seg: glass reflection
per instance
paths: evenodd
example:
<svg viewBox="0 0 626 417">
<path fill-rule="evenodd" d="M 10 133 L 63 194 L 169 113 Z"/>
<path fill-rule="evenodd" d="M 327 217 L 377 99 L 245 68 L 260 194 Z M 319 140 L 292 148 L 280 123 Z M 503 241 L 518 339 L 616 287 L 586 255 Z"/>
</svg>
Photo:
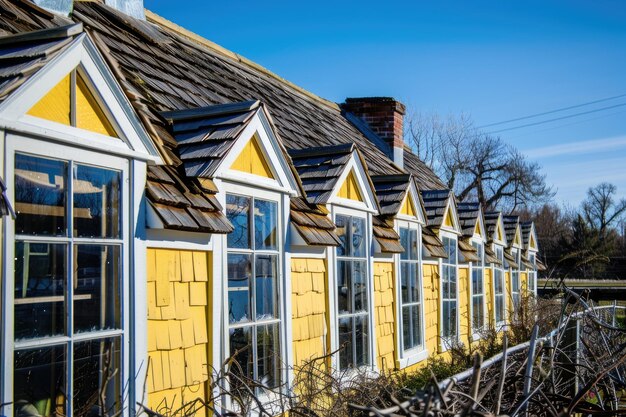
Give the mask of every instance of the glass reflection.
<svg viewBox="0 0 626 417">
<path fill-rule="evenodd" d="M 260 250 L 277 250 L 277 204 L 274 202 L 255 199 L 254 204 L 255 208 L 254 213 L 255 249 Z"/>
<path fill-rule="evenodd" d="M 68 163 L 59 161 L 20 154 L 15 154 L 15 207 L 16 211 L 15 234 L 21 234 L 46 236 L 66 236 L 67 172 Z"/>
<path fill-rule="evenodd" d="M 251 265 L 251 255 L 241 254 L 228 254 L 228 301 L 229 323 L 246 322 L 250 320 L 250 287 Z"/>
<path fill-rule="evenodd" d="M 278 318 L 278 293 L 276 285 L 277 269 L 277 256 L 271 255 L 257 255 L 255 266 L 256 316 L 256 320 L 265 320 L 274 318 Z"/>
<path fill-rule="evenodd" d="M 73 211 L 74 231 L 74 236 L 81 237 L 120 238 L 121 222 L 120 208 L 121 202 L 121 172 L 82 165 L 77 165 L 74 170 L 73 179 L 73 189 L 74 207 Z"/>
<path fill-rule="evenodd" d="M 15 242 L 15 254 L 14 329 L 16 340 L 38 338 L 65 334 L 65 294 L 67 274 L 66 259 L 67 246 L 63 244 L 56 244 L 25 242 Z"/>
<path fill-rule="evenodd" d="M 244 386 L 248 380 L 254 378 L 254 357 L 252 337 L 252 327 L 242 327 L 244 328 L 230 329 L 229 345 L 230 349 L 230 354 L 234 357 L 235 363 L 231 368 L 231 371 L 235 377 L 230 379 L 231 388 L 236 391 L 241 389 L 245 390 Z"/>
<path fill-rule="evenodd" d="M 280 358 L 279 335 L 279 325 L 276 323 L 257 327 L 258 381 L 266 387 L 270 388 L 274 388 L 280 385 Z"/>
<path fill-rule="evenodd" d="M 66 415 L 66 354 L 64 345 L 40 348 L 19 350 L 14 351 L 14 359 L 15 363 L 13 384 L 15 416 L 42 416 L 49 417 Z"/>
<path fill-rule="evenodd" d="M 75 273 L 74 284 L 74 332 L 85 332 L 117 328 L 121 328 L 120 314 L 121 310 L 120 301 L 120 247 L 112 245 L 77 245 L 75 248 L 76 254 L 74 268 Z"/>
<path fill-rule="evenodd" d="M 74 345 L 73 398 L 73 415 L 88 417 L 115 415 L 121 410 L 120 343 L 119 338 L 108 338 L 77 343 Z"/>
<path fill-rule="evenodd" d="M 234 227 L 233 231 L 227 235 L 227 246 L 230 248 L 246 249 L 250 248 L 250 224 L 249 217 L 251 198 L 227 194 L 226 199 L 226 214 L 228 219 Z"/>
</svg>

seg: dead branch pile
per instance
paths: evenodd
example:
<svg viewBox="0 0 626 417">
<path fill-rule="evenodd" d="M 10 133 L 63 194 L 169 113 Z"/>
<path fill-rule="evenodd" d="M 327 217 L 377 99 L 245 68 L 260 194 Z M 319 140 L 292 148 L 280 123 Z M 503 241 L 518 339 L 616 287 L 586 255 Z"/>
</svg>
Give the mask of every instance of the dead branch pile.
<svg viewBox="0 0 626 417">
<path fill-rule="evenodd" d="M 558 417 L 572 415 L 597 416 L 626 415 L 626 408 L 623 398 L 626 387 L 626 329 L 614 320 L 614 308 L 601 308 L 591 305 L 575 293 L 565 289 L 565 299 L 557 329 L 544 337 L 538 337 L 538 325 L 534 326 L 530 342 L 507 350 L 506 339 L 503 353 L 484 363 L 480 355 L 476 355 L 474 369 L 439 383 L 435 378 L 423 389 L 404 401 L 392 400 L 395 404 L 384 409 L 353 404 L 352 409 L 364 416 L 546 416 Z"/>
</svg>

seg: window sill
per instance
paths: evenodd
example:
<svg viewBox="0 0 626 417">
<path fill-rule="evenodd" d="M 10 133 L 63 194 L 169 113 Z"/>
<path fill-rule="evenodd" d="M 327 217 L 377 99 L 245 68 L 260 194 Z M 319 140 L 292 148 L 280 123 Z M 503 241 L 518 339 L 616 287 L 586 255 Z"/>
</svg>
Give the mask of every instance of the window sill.
<svg viewBox="0 0 626 417">
<path fill-rule="evenodd" d="M 429 354 L 428 350 L 424 348 L 421 350 L 414 353 L 411 353 L 405 357 L 400 359 L 396 361 L 396 367 L 399 369 L 403 369 L 410 366 L 414 365 L 427 359 Z"/>
</svg>

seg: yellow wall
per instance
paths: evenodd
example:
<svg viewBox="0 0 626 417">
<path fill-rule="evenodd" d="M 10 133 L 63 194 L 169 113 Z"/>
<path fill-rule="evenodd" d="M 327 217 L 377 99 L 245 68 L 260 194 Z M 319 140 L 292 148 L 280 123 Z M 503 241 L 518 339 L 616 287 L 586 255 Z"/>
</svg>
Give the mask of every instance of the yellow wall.
<svg viewBox="0 0 626 417">
<path fill-rule="evenodd" d="M 375 336 L 375 340 L 377 351 L 377 364 L 380 370 L 389 370 L 395 368 L 395 341 L 394 337 L 396 324 L 395 319 L 394 284 L 394 266 L 392 262 L 374 262 L 374 304 Z"/>
<path fill-rule="evenodd" d="M 28 111 L 29 115 L 67 125 L 69 126 L 71 120 L 70 111 L 71 105 L 70 101 L 71 81 L 69 74 L 54 87 L 36 104 Z"/>
<path fill-rule="evenodd" d="M 314 259 L 292 258 L 291 263 L 292 297 L 292 322 L 294 365 L 297 367 L 302 365 L 307 360 L 325 355 L 327 351 L 327 293 L 326 284 L 327 280 L 325 259 Z"/>
<path fill-rule="evenodd" d="M 431 355 L 439 351 L 439 283 L 440 281 L 438 265 L 425 264 L 423 267 L 423 293 L 425 329 L 425 337 L 426 347 Z"/>
<path fill-rule="evenodd" d="M 147 253 L 148 341 L 148 350 L 150 365 L 147 377 L 148 406 L 154 410 L 165 414 L 196 398 L 207 398 L 206 383 L 209 377 L 210 337 L 209 313 L 211 299 L 210 288 L 210 276 L 211 256 L 210 252 L 159 249 L 149 248 Z"/>
<path fill-rule="evenodd" d="M 353 200 L 358 201 L 364 201 L 360 191 L 358 183 L 355 176 L 354 171 L 350 171 L 344 182 L 340 188 L 338 195 L 339 197 Z"/>
<path fill-rule="evenodd" d="M 274 178 L 272 171 L 265 158 L 258 139 L 254 135 L 247 143 L 231 167 L 234 170 L 240 171 L 268 178 Z"/>
</svg>

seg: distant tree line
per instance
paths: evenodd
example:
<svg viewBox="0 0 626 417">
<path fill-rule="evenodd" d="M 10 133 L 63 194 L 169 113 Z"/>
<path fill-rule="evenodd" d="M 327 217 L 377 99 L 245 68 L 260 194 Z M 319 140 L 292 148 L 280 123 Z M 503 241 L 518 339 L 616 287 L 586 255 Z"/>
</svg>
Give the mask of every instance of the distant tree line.
<svg viewBox="0 0 626 417">
<path fill-rule="evenodd" d="M 549 268 L 545 274 L 555 277 L 626 279 L 626 199 L 618 197 L 615 184 L 603 183 L 589 189 L 585 201 L 577 208 L 562 208 L 553 203 L 554 191 L 547 183 L 538 163 L 531 161 L 517 149 L 500 138 L 486 133 L 475 127 L 471 118 L 464 114 L 443 117 L 435 113 L 415 113 L 406 118 L 405 129 L 405 141 L 424 162 L 428 164 L 455 194 L 460 201 L 478 200 L 485 211 L 496 210 L 520 215 L 522 220 L 533 220 L 536 225 L 541 257 Z"/>
</svg>

